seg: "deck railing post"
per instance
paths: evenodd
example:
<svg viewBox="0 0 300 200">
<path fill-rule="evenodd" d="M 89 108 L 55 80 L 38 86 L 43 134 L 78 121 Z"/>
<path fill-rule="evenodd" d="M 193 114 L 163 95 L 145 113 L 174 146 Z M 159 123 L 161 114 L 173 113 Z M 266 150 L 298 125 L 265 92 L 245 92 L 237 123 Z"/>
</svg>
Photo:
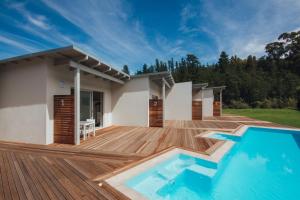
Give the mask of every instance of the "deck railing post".
<svg viewBox="0 0 300 200">
<path fill-rule="evenodd" d="M 77 67 L 75 70 L 74 75 L 74 93 L 75 103 L 74 108 L 75 106 L 74 112 L 75 110 L 74 117 L 74 121 L 75 119 L 74 126 L 75 124 L 74 128 L 75 140 L 75 144 L 78 145 L 80 144 L 80 68 Z"/>
</svg>

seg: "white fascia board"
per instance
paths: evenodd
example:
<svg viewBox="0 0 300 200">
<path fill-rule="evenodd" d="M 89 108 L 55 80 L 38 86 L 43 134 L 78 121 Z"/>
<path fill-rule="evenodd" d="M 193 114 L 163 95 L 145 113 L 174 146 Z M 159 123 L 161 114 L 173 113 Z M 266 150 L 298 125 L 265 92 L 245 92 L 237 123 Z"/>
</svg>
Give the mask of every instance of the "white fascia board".
<svg viewBox="0 0 300 200">
<path fill-rule="evenodd" d="M 106 74 L 98 71 L 94 69 L 88 67 L 79 63 L 77 63 L 73 61 L 69 61 L 69 66 L 73 67 L 74 68 L 79 68 L 83 71 L 94 75 L 97 76 L 113 81 L 121 84 L 124 84 L 125 82 L 121 80 Z"/>
</svg>

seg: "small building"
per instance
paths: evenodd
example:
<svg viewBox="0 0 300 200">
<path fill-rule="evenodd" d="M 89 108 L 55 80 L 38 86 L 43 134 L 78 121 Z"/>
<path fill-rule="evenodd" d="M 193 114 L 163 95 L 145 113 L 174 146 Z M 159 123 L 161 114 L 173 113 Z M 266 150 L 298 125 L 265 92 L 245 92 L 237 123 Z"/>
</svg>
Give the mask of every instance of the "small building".
<svg viewBox="0 0 300 200">
<path fill-rule="evenodd" d="M 221 115 L 222 105 L 222 91 L 225 87 L 207 87 L 207 84 L 192 84 L 192 82 L 175 83 L 170 72 L 162 72 L 131 76 L 118 70 L 96 58 L 73 46 L 69 46 L 6 59 L 0 61 L 0 140 L 41 144 L 62 143 L 80 144 L 80 123 L 93 118 L 97 129 L 114 125 L 137 126 L 151 126 L 164 127 L 164 120 L 201 120 L 208 116 Z M 214 91 L 220 91 L 218 101 L 214 99 Z"/>
</svg>

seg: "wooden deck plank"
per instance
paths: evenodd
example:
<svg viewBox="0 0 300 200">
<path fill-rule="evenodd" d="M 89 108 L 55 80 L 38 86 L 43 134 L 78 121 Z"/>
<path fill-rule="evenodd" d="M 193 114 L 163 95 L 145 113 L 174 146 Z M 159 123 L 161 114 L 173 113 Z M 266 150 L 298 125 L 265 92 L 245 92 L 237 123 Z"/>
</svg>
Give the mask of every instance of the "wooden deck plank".
<svg viewBox="0 0 300 200">
<path fill-rule="evenodd" d="M 15 183 L 13 179 L 12 171 L 9 165 L 9 159 L 8 152 L 5 152 L 3 155 L 3 159 L 4 165 L 6 169 L 5 169 L 7 173 L 8 182 L 11 195 L 12 199 L 19 199 L 19 196 L 16 188 Z"/>
<path fill-rule="evenodd" d="M 3 194 L 5 200 L 6 199 L 12 199 L 10 188 L 9 189 L 9 184 L 7 172 L 5 168 L 5 160 L 4 155 L 5 157 L 5 152 L 1 152 L 0 157 L 0 164 L 2 180 L 3 189 L 4 195 Z"/>
<path fill-rule="evenodd" d="M 15 166 L 13 162 L 13 154 L 12 152 L 8 152 L 7 154 L 9 157 L 8 162 L 12 173 L 13 179 L 14 182 L 18 193 L 18 195 L 21 200 L 26 199 L 28 198 L 26 196 L 24 190 L 19 177 Z"/>
<path fill-rule="evenodd" d="M 32 192 L 30 190 L 28 185 L 22 172 L 18 162 L 16 158 L 14 153 L 12 152 L 11 151 L 12 157 L 11 155 L 12 159 L 12 160 L 15 166 L 16 172 L 18 175 L 20 180 L 20 184 L 21 184 L 23 188 L 27 199 L 30 200 L 34 199 Z"/>
<path fill-rule="evenodd" d="M 42 185 L 37 178 L 34 173 L 34 169 L 30 163 L 29 159 L 30 159 L 28 155 L 25 155 L 23 154 L 18 156 L 20 157 L 20 161 L 21 159 L 23 164 L 25 171 L 26 169 L 27 175 L 26 181 L 27 180 L 31 180 L 30 182 L 32 186 L 32 188 L 35 188 L 36 193 L 39 193 L 40 198 L 43 199 L 50 199 L 48 195 L 45 191 Z"/>
<path fill-rule="evenodd" d="M 49 186 L 50 187 L 58 194 L 59 198 L 67 199 L 69 200 L 73 199 L 72 197 L 66 189 L 58 180 L 59 177 L 55 176 L 56 175 L 52 173 L 51 170 L 48 170 L 49 166 L 50 167 L 46 161 L 44 160 L 46 159 L 40 159 L 37 163 L 37 164 L 43 171 L 48 178 L 51 183 Z"/>
<path fill-rule="evenodd" d="M 38 188 L 36 186 L 33 179 L 28 171 L 28 169 L 24 161 L 24 156 L 23 154 L 16 154 L 16 158 L 20 167 L 22 173 L 30 191 L 32 194 L 34 199 L 43 199 L 43 198 L 40 193 Z M 28 156 L 29 155 L 24 155 L 26 156 Z"/>
</svg>

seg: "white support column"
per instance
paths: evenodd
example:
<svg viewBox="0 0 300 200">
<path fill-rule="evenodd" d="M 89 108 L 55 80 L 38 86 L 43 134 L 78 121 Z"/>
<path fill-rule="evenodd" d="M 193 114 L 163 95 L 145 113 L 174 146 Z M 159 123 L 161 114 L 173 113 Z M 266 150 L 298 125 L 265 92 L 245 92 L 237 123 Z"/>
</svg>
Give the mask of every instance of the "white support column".
<svg viewBox="0 0 300 200">
<path fill-rule="evenodd" d="M 165 120 L 165 90 L 166 86 L 165 88 L 165 83 L 166 82 L 162 81 L 162 92 L 163 106 L 163 126 L 164 128 Z"/>
<path fill-rule="evenodd" d="M 75 140 L 75 144 L 78 145 L 80 144 L 80 69 L 81 68 L 77 67 L 74 72 L 74 90 L 75 106 L 74 104 L 75 110 L 74 116 L 75 124 L 74 122 L 75 127 L 74 128 Z"/>
<path fill-rule="evenodd" d="M 222 88 L 220 91 L 220 116 L 222 116 Z"/>
</svg>

